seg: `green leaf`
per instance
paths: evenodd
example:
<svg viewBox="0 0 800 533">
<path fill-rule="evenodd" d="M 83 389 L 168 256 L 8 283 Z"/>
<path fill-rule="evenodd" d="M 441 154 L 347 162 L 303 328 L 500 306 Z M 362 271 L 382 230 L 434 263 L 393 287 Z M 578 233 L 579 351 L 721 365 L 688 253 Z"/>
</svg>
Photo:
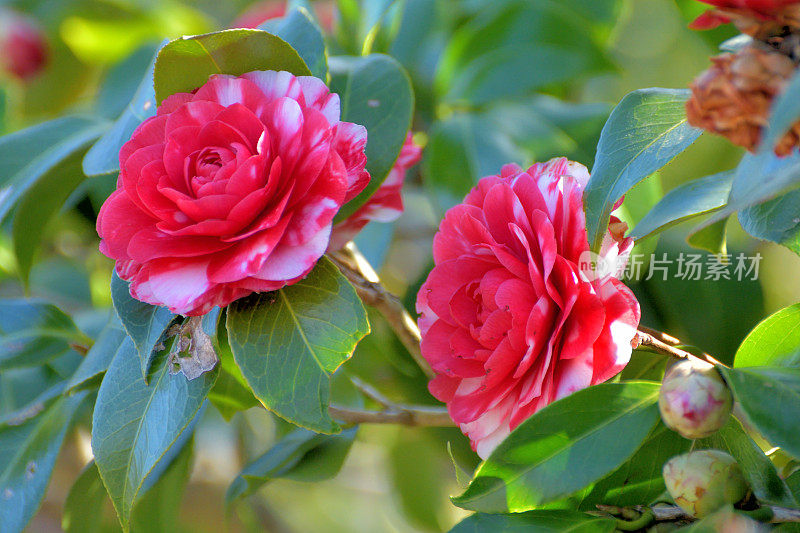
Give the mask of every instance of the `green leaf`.
<svg viewBox="0 0 800 533">
<path fill-rule="evenodd" d="M 727 253 L 727 230 L 728 218 L 724 218 L 709 225 L 704 225 L 693 230 L 686 238 L 687 243 L 694 248 L 707 251 L 713 254 L 722 255 Z"/>
<path fill-rule="evenodd" d="M 280 38 L 264 31 L 247 29 L 235 29 L 182 38 L 170 42 L 159 52 L 154 69 L 154 84 L 157 103 L 161 103 L 166 97 L 179 92 L 190 92 L 206 83 L 209 77 L 214 74 L 241 75 L 248 72 L 260 70 L 283 70 L 299 76 L 312 74 L 303 60 L 289 44 Z"/>
<path fill-rule="evenodd" d="M 607 225 L 614 203 L 639 181 L 652 174 L 693 143 L 702 131 L 687 125 L 684 106 L 689 94 L 688 90 L 652 88 L 634 91 L 625 96 L 612 112 L 602 131 L 590 180 L 584 194 L 588 236 L 589 242 L 593 249 L 598 249 Z"/>
<path fill-rule="evenodd" d="M 293 47 L 308 67 L 312 75 L 325 81 L 328 74 L 327 58 L 324 39 L 320 31 L 306 10 L 301 8 L 295 8 L 284 17 L 266 21 L 259 28 L 279 37 Z"/>
<path fill-rule="evenodd" d="M 138 353 L 132 342 L 124 343 L 128 335 L 117 319 L 116 314 L 112 312 L 108 322 L 89 351 L 83 359 L 75 372 L 70 378 L 67 385 L 68 392 L 100 385 L 102 377 L 118 352 L 124 345 L 127 352 L 125 357 L 138 358 Z"/>
<path fill-rule="evenodd" d="M 126 58 L 108 69 L 102 80 L 102 84 L 98 90 L 94 108 L 98 114 L 113 120 L 122 115 L 133 98 L 152 64 L 153 56 L 162 45 L 150 42 L 143 45 Z M 150 77 L 150 85 L 152 91 L 152 77 Z"/>
<path fill-rule="evenodd" d="M 731 418 L 726 425 L 710 437 L 696 441 L 694 449 L 711 448 L 725 451 L 735 458 L 742 469 L 749 484 L 759 501 L 781 506 L 796 507 L 797 503 L 783 480 L 779 476 L 773 463 L 747 434 L 736 419 Z"/>
<path fill-rule="evenodd" d="M 726 171 L 682 184 L 671 191 L 653 208 L 629 234 L 632 239 L 639 240 L 653 233 L 662 231 L 674 225 L 698 216 L 712 212 L 724 206 L 727 200 L 733 177 L 733 171 Z"/>
<path fill-rule="evenodd" d="M 228 339 L 236 362 L 252 390 L 265 407 L 294 424 L 322 433 L 335 433 L 339 428 L 329 415 L 330 375 L 351 356 L 356 345 L 369 331 L 366 311 L 352 286 L 329 260 L 323 257 L 312 272 L 302 281 L 276 292 L 258 294 L 236 301 L 228 307 L 227 320 Z"/>
<path fill-rule="evenodd" d="M 613 533 L 615 529 L 615 519 L 595 517 L 580 512 L 556 510 L 539 510 L 515 514 L 474 514 L 464 519 L 451 529 L 449 533 Z"/>
<path fill-rule="evenodd" d="M 245 466 L 226 491 L 226 501 L 229 505 L 237 499 L 248 496 L 273 478 L 285 478 L 306 481 L 320 481 L 332 477 L 338 473 L 355 438 L 357 428 L 348 429 L 337 435 L 323 435 L 299 428 L 291 432 L 266 452 Z"/>
<path fill-rule="evenodd" d="M 369 184 L 358 196 L 343 206 L 335 218 L 336 222 L 344 220 L 366 202 L 381 185 L 396 161 L 411 125 L 414 107 L 414 96 L 409 77 L 402 66 L 391 57 L 379 53 L 357 58 L 331 58 L 330 64 L 333 78 L 332 85 L 339 92 L 341 100 L 341 120 L 361 125 L 367 129 L 368 139 L 365 151 L 367 158 L 366 168 L 371 176 Z"/>
<path fill-rule="evenodd" d="M 61 399 L 51 406 L 45 412 L 21 426 L 0 428 L 0 523 L 5 531 L 17 532 L 22 530 L 38 508 L 47 486 L 57 457 L 69 426 L 75 414 L 85 397 L 85 393 Z"/>
<path fill-rule="evenodd" d="M 659 419 L 657 403 L 659 385 L 651 382 L 604 383 L 578 391 L 542 409 L 514 430 L 479 467 L 470 485 L 463 494 L 451 499 L 458 507 L 482 512 L 517 512 L 530 510 L 573 494 L 615 470 L 637 450 Z"/>
<path fill-rule="evenodd" d="M 773 366 L 796 368 L 800 366 L 800 304 L 796 304 L 779 311 L 770 316 L 757 325 L 744 340 L 737 351 L 734 361 L 734 367 Z"/>
<path fill-rule="evenodd" d="M 772 152 L 778 141 L 800 117 L 800 73 L 795 73 L 783 91 L 774 102 L 771 108 L 771 115 L 767 130 L 759 147 L 759 151 Z"/>
<path fill-rule="evenodd" d="M 57 119 L 0 138 L 0 159 L 3 163 L 0 173 L 0 188 L 6 189 L 0 200 L 0 221 L 8 214 L 24 193 L 40 180 L 59 167 L 66 158 L 86 147 L 108 127 L 106 122 L 87 117 L 70 116 Z"/>
<path fill-rule="evenodd" d="M 785 478 L 785 482 L 788 487 L 792 493 L 796 501 L 800 501 L 800 470 L 796 470 Z"/>
<path fill-rule="evenodd" d="M 135 299 L 130 295 L 129 283 L 123 280 L 114 271 L 111 282 L 111 295 L 114 307 L 126 331 L 133 341 L 139 356 L 142 377 L 147 377 L 150 362 L 155 354 L 157 346 L 165 332 L 175 316 L 166 308 L 145 303 Z"/>
<path fill-rule="evenodd" d="M 123 111 L 110 128 L 89 150 L 83 160 L 83 171 L 89 176 L 108 174 L 119 170 L 119 152 L 123 144 L 129 140 L 134 130 L 146 119 L 156 114 L 155 92 L 153 86 L 153 70 L 158 51 L 156 51 L 133 97 Z"/>
<path fill-rule="evenodd" d="M 748 207 L 739 212 L 738 219 L 743 228 L 751 235 L 759 239 L 772 241 L 785 246 L 800 255 L 800 219 L 797 214 L 800 210 L 800 190 L 794 190 L 766 202 Z"/>
<path fill-rule="evenodd" d="M 69 155 L 56 166 L 44 174 L 22 194 L 13 220 L 13 241 L 15 255 L 17 259 L 18 273 L 23 282 L 27 287 L 35 254 L 38 250 L 48 225 L 60 211 L 70 196 L 85 179 L 81 166 L 85 150 L 79 150 Z"/>
<path fill-rule="evenodd" d="M 796 459 L 800 459 L 800 369 L 794 368 L 760 367 L 738 368 L 731 369 L 719 367 L 732 391 L 739 406 L 746 416 L 748 421 L 772 444 L 781 448 Z"/>
<path fill-rule="evenodd" d="M 177 457 L 173 459 L 164 473 L 153 486 L 149 489 L 135 506 L 132 517 L 132 530 L 153 533 L 171 533 L 182 530 L 179 518 L 180 505 L 190 477 L 194 447 L 190 440 L 181 450 Z"/>
<path fill-rule="evenodd" d="M 99 390 L 93 416 L 92 450 L 99 470 L 124 530 L 128 531 L 131 512 L 141 494 L 167 465 L 173 453 L 180 449 L 180 445 L 191 433 L 190 427 L 214 383 L 216 371 L 208 372 L 190 382 L 181 374 L 170 375 L 165 350 L 158 354 L 149 373 L 149 387 L 142 376 L 139 359 L 130 355 L 131 348 L 123 348 L 134 341 L 127 338 L 108 369 Z"/>
<path fill-rule="evenodd" d="M 0 370 L 18 367 L 28 367 L 37 366 L 70 351 L 69 342 L 90 343 L 92 342 L 79 330 L 70 317 L 53 305 L 34 299 L 23 299 L 19 300 L 0 300 Z"/>
<path fill-rule="evenodd" d="M 91 461 L 84 469 L 70 489 L 65 502 L 61 525 L 65 533 L 100 533 L 103 519 L 102 508 L 107 498 L 107 494 L 95 462 Z"/>
<path fill-rule="evenodd" d="M 667 428 L 662 424 L 658 424 L 651 434 L 634 455 L 613 473 L 599 481 L 580 498 L 579 509 L 596 510 L 595 504 L 600 503 L 619 506 L 630 506 L 650 503 L 666 490 L 662 474 L 663 464 L 672 457 L 687 452 L 693 443 Z"/>
<path fill-rule="evenodd" d="M 36 416 L 51 403 L 61 396 L 65 389 L 65 384 L 62 380 L 58 382 L 42 391 L 34 398 L 18 409 L 3 414 L 0 418 L 0 426 L 17 426 Z M 9 395 L 15 394 L 10 390 L 3 390 L 4 394 Z M 0 384 L 0 390 L 7 389 Z"/>
</svg>

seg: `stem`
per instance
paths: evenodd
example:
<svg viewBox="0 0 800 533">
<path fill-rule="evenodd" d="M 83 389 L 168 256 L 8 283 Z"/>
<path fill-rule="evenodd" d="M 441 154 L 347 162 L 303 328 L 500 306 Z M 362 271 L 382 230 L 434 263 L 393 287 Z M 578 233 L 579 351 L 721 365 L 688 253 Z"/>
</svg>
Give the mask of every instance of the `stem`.
<svg viewBox="0 0 800 533">
<path fill-rule="evenodd" d="M 755 519 L 766 522 L 779 523 L 800 522 L 800 510 L 785 508 L 776 506 L 762 505 L 761 507 L 752 511 L 739 511 Z M 679 507 L 670 505 L 660 505 L 649 508 L 654 515 L 656 521 L 672 521 L 682 519 L 694 519 Z"/>
<path fill-rule="evenodd" d="M 704 353 L 700 356 L 695 355 L 678 347 L 679 341 L 668 334 L 640 326 L 637 332 L 636 340 L 638 340 L 638 346 L 646 346 L 652 349 L 654 352 L 663 354 L 678 359 L 685 359 L 698 361 L 702 361 L 715 366 L 728 366 L 725 365 L 708 354 Z"/>
<path fill-rule="evenodd" d="M 616 519 L 616 528 L 621 531 L 637 531 L 648 526 L 656 520 L 656 518 L 652 510 L 648 509 L 642 513 L 640 517 L 634 520 L 630 521 L 622 519 Z"/>
<path fill-rule="evenodd" d="M 329 256 L 353 285 L 361 299 L 367 304 L 373 307 L 382 314 L 417 364 L 429 379 L 433 378 L 435 374 L 426 360 L 422 356 L 420 348 L 421 337 L 419 328 L 398 297 L 387 291 L 381 284 L 377 275 L 368 262 L 352 243 L 348 243 L 343 249 L 334 253 Z"/>
<path fill-rule="evenodd" d="M 403 405 L 393 404 L 380 411 L 365 410 L 333 405 L 329 406 L 329 412 L 332 417 L 344 423 L 355 424 L 369 423 L 376 424 L 397 424 L 411 426 L 446 427 L 456 426 L 445 409 L 437 407 Z"/>
</svg>

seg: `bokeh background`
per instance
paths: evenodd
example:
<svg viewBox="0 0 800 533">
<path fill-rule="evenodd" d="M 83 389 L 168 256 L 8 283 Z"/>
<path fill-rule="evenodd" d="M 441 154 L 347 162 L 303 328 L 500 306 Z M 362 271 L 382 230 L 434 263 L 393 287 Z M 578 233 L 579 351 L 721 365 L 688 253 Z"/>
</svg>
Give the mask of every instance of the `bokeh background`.
<svg viewBox="0 0 800 533">
<path fill-rule="evenodd" d="M 498 172 L 504 162 L 527 164 L 565 154 L 591 168 L 596 140 L 612 106 L 628 92 L 643 87 L 686 87 L 733 31 L 724 28 L 701 34 L 686 27 L 705 7 L 694 0 L 568 0 L 560 3 L 531 0 L 397 0 L 393 2 L 312 2 L 327 33 L 331 55 L 356 54 L 365 49 L 392 54 L 409 70 L 417 94 L 416 139 L 427 144 L 425 160 L 409 173 L 405 190 L 406 214 L 394 225 L 372 224 L 358 237 L 357 245 L 380 271 L 383 281 L 412 307 L 416 290 L 431 265 L 430 243 L 443 210 L 460 198 L 482 175 Z M 289 427 L 256 407 L 227 422 L 210 407 L 195 436 L 191 481 L 180 506 L 153 515 L 178 517 L 178 529 L 168 522 L 135 524 L 135 532 L 175 531 L 376 532 L 446 531 L 465 514 L 450 504 L 447 497 L 458 490 L 460 477 L 478 462 L 457 430 L 363 426 L 338 476 L 318 484 L 276 478 L 247 500 L 226 510 L 224 491 L 246 462 L 269 448 Z M 48 59 L 42 72 L 24 81 L 7 75 L 0 84 L 0 132 L 7 133 L 66 113 L 99 115 L 114 120 L 129 102 L 160 40 L 231 27 L 242 14 L 260 17 L 279 3 L 255 6 L 246 0 L 37 0 L 0 3 L 0 17 L 23 13 L 46 34 Z M 800 259 L 785 248 L 751 239 L 732 220 L 728 227 L 728 252 L 762 255 L 758 281 L 694 281 L 671 278 L 631 281 L 644 309 L 643 323 L 666 331 L 729 362 L 740 341 L 762 317 L 800 299 Z M 93 218 L 117 179 L 113 175 L 90 179 L 73 196 L 58 221 L 47 226 L 45 241 L 31 276 L 29 295 L 49 300 L 74 315 L 82 329 L 93 334 L 104 322 L 110 305 L 109 286 L 112 264 L 98 252 Z M 366 379 L 395 401 L 434 403 L 416 366 L 379 316 L 372 315 L 373 334 L 362 343 L 343 370 Z M 623 216 L 632 224 L 669 189 L 683 182 L 733 167 L 742 153 L 725 140 L 704 134 L 692 147 L 626 197 Z M 90 457 L 89 432 L 83 429 L 65 445 L 43 505 L 27 531 L 60 532 L 61 509 L 68 490 Z M 681 253 L 697 253 L 684 242 L 692 223 L 637 244 L 638 252 L 676 257 Z M 53 371 L 26 369 L 0 373 L 0 414 L 10 412 L 30 401 L 32 392 L 19 387 L 24 373 Z M 0 297 L 23 296 L 6 226 L 0 236 Z M 389 6 L 377 31 L 364 24 L 365 12 Z M 104 509 L 86 509 L 87 516 L 102 513 L 108 531 L 119 531 L 110 504 Z M 641 371 L 636 356 L 630 371 Z M 164 502 L 147 501 L 155 509 Z"/>
</svg>

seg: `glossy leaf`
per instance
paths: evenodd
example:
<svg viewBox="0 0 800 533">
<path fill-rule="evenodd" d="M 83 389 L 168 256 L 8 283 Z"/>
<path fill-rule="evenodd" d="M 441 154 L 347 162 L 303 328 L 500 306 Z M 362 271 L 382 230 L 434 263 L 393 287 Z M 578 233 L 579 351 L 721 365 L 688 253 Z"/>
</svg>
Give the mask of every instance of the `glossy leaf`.
<svg viewBox="0 0 800 533">
<path fill-rule="evenodd" d="M 28 286 L 30 271 L 34 262 L 34 257 L 39 248 L 45 231 L 48 225 L 59 213 L 69 197 L 85 179 L 81 166 L 81 162 L 85 152 L 81 149 L 69 155 L 50 171 L 45 173 L 21 195 L 14 217 L 12 233 L 14 250 L 17 261 L 18 273 L 24 284 Z"/>
<path fill-rule="evenodd" d="M 215 406 L 226 420 L 230 420 L 234 414 L 259 405 L 258 401 L 247 383 L 235 361 L 227 340 L 227 334 L 224 321 L 217 328 L 217 322 L 209 318 L 213 311 L 204 316 L 203 323 L 206 328 L 206 333 L 216 340 L 215 348 L 219 358 L 219 376 L 209 395 L 209 399 Z M 217 320 L 224 320 L 224 316 L 217 312 Z"/>
<path fill-rule="evenodd" d="M 691 144 L 702 131 L 687 125 L 684 107 L 690 91 L 684 90 L 653 88 L 634 91 L 626 95 L 612 112 L 602 131 L 590 180 L 584 193 L 588 238 L 593 249 L 597 249 L 607 226 L 610 214 L 616 201 L 637 183 L 662 167 Z"/>
<path fill-rule="evenodd" d="M 142 375 L 146 378 L 150 362 L 165 331 L 175 317 L 167 308 L 148 304 L 135 299 L 130 295 L 129 283 L 123 280 L 114 271 L 111 282 L 111 295 L 114 307 L 121 322 L 134 344 L 138 353 Z"/>
<path fill-rule="evenodd" d="M 777 366 L 796 368 L 800 365 L 800 304 L 796 304 L 779 311 L 770 316 L 757 325 L 748 335 L 739 347 L 734 360 L 734 367 Z"/>
<path fill-rule="evenodd" d="M 479 467 L 470 485 L 463 494 L 452 499 L 459 507 L 482 512 L 517 512 L 530 510 L 573 494 L 615 470 L 637 450 L 659 419 L 657 403 L 659 385 L 649 382 L 623 382 L 602 384 L 578 391 L 542 409 L 514 430 Z"/>
<path fill-rule="evenodd" d="M 659 203 L 655 205 L 631 232 L 628 236 L 636 240 L 644 238 L 653 233 L 662 231 L 676 224 L 707 213 L 712 212 L 724 206 L 727 200 L 733 177 L 733 172 L 727 171 L 691 181 L 677 187 L 665 195 Z"/>
<path fill-rule="evenodd" d="M 691 231 L 685 241 L 694 248 L 707 251 L 713 254 L 721 255 L 727 253 L 727 229 L 728 219 L 724 218 L 709 225 L 704 225 Z"/>
<path fill-rule="evenodd" d="M 107 498 L 107 494 L 95 462 L 91 461 L 84 469 L 70 489 L 64 504 L 64 510 L 62 514 L 61 526 L 65 533 L 100 533 L 103 519 L 102 509 Z"/>
<path fill-rule="evenodd" d="M 88 343 L 92 342 L 75 325 L 71 318 L 53 305 L 35 299 L 19 300 L 0 300 L 0 369 L 37 366 L 71 350 L 69 342 Z"/>
<path fill-rule="evenodd" d="M 136 127 L 148 118 L 156 114 L 155 92 L 153 86 L 153 70 L 158 51 L 156 51 L 136 91 L 131 100 L 110 128 L 89 150 L 83 160 L 83 171 L 89 176 L 108 174 L 119 170 L 119 151 L 123 144 L 128 141 Z"/>
<path fill-rule="evenodd" d="M 71 155 L 85 148 L 107 128 L 107 123 L 93 118 L 73 116 L 69 116 L 56 119 L 0 138 L 0 159 L 3 163 L 0 173 L 0 189 L 5 189 L 5 193 L 0 198 L 0 221 L 8 214 L 24 193 L 41 179 L 57 169 Z"/>
<path fill-rule="evenodd" d="M 754 367 L 730 369 L 719 367 L 732 391 L 739 406 L 746 416 L 749 423 L 754 427 L 772 444 L 781 448 L 796 459 L 800 459 L 800 368 Z"/>
<path fill-rule="evenodd" d="M 85 393 L 61 399 L 40 415 L 21 426 L 7 427 L 0 428 L 0 521 L 4 531 L 14 532 L 22 531 L 27 523 L 37 510 L 44 494 L 60 449 L 69 426 L 78 408 L 85 397 Z"/>
<path fill-rule="evenodd" d="M 89 351 L 82 360 L 80 366 L 70 378 L 67 387 L 68 392 L 92 386 L 99 386 L 102 376 L 106 371 L 116 355 L 124 345 L 126 353 L 123 357 L 138 358 L 138 353 L 132 342 L 124 342 L 128 335 L 113 312 L 112 316 Z"/>
<path fill-rule="evenodd" d="M 236 301 L 228 307 L 227 318 L 228 340 L 236 362 L 252 390 L 265 407 L 294 424 L 322 433 L 335 433 L 339 428 L 327 412 L 330 393 L 330 375 L 351 356 L 356 344 L 370 331 L 366 312 L 354 289 L 333 264 L 323 257 L 312 272 L 302 281 L 275 292 L 258 294 Z"/>
<path fill-rule="evenodd" d="M 566 533 L 613 533 L 615 529 L 615 519 L 597 517 L 574 511 L 550 510 L 538 510 L 515 514 L 474 514 L 464 519 L 451 529 L 449 533 Z"/>
<path fill-rule="evenodd" d="M 154 71 L 154 82 L 156 101 L 160 104 L 166 97 L 179 92 L 189 92 L 203 85 L 212 74 L 238 75 L 257 70 L 283 70 L 298 75 L 310 75 L 311 73 L 301 57 L 288 43 L 276 36 L 261 30 L 243 29 L 233 29 L 178 39 L 166 44 L 158 54 Z"/>
<path fill-rule="evenodd" d="M 710 448 L 725 451 L 735 458 L 741 467 L 750 486 L 759 501 L 781 506 L 796 507 L 797 503 L 783 480 L 779 476 L 773 463 L 747 434 L 736 419 L 731 418 L 726 425 L 713 435 L 707 438 L 696 441 L 694 449 Z"/>
<path fill-rule="evenodd" d="M 348 429 L 337 435 L 325 435 L 298 428 L 283 438 L 266 452 L 246 465 L 227 490 L 226 501 L 230 504 L 235 500 L 253 493 L 270 480 L 276 478 L 286 478 L 305 481 L 320 481 L 334 476 L 340 469 L 355 438 L 357 428 Z"/>
<path fill-rule="evenodd" d="M 312 75 L 325 81 L 328 73 L 327 59 L 324 39 L 320 31 L 305 9 L 294 8 L 285 17 L 268 21 L 262 24 L 259 28 L 279 37 L 293 47 L 308 67 Z"/>
<path fill-rule="evenodd" d="M 128 529 L 132 509 L 149 484 L 164 470 L 190 434 L 190 428 L 216 378 L 216 371 L 206 373 L 194 380 L 189 381 L 182 374 L 170 375 L 163 350 L 156 358 L 149 373 L 149 386 L 144 380 L 138 358 L 130 357 L 130 350 L 121 348 L 108 369 L 99 390 L 93 416 L 92 448 L 99 471 L 124 529 Z M 122 345 L 133 343 L 128 337 Z"/>
<path fill-rule="evenodd" d="M 409 77 L 402 66 L 391 57 L 379 53 L 367 56 L 331 62 L 334 89 L 339 93 L 341 101 L 341 120 L 361 125 L 367 129 L 368 137 L 366 149 L 367 165 L 371 178 L 366 188 L 355 198 L 343 206 L 337 215 L 336 221 L 344 220 L 368 200 L 384 181 L 396 160 L 410 128 L 414 109 L 414 96 Z"/>
<path fill-rule="evenodd" d="M 800 210 L 800 190 L 794 190 L 766 202 L 745 208 L 739 212 L 738 219 L 743 228 L 751 235 L 757 238 L 782 244 L 796 253 L 800 255 L 800 218 L 798 214 Z M 800 167 L 797 173 L 800 177 Z"/>
</svg>

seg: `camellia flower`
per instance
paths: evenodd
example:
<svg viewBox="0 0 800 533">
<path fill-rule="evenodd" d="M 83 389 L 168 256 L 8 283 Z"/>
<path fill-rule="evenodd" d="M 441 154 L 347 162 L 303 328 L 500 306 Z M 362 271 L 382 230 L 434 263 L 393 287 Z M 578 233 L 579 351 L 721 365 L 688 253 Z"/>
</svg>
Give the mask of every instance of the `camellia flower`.
<svg viewBox="0 0 800 533">
<path fill-rule="evenodd" d="M 428 386 L 434 396 L 447 403 L 449 414 L 471 441 L 478 454 L 484 459 L 514 428 L 544 406 L 575 391 L 610 379 L 628 363 L 640 315 L 639 305 L 631 291 L 615 277 L 623 268 L 634 242 L 621 236 L 627 227 L 613 217 L 598 260 L 603 266 L 599 275 L 585 267 L 590 257 L 581 195 L 590 175 L 584 166 L 561 158 L 533 165 L 526 171 L 514 165 L 504 166 L 501 175 L 482 178 L 461 204 L 449 209 L 432 243 L 435 266 L 418 294 L 417 309 L 421 313 L 422 353 L 437 375 Z"/>
<path fill-rule="evenodd" d="M 36 76 L 44 67 L 47 60 L 48 50 L 46 39 L 42 31 L 32 19 L 5 9 L 0 9 L 0 69 L 14 77 L 24 80 L 28 80 Z"/>
<path fill-rule="evenodd" d="M 700 0 L 716 8 L 707 11 L 692 22 L 690 26 L 694 29 L 712 29 L 722 24 L 734 23 L 739 30 L 761 40 L 768 37 L 770 33 L 781 32 L 786 27 L 797 29 L 800 25 L 800 2 L 796 0 Z"/>
<path fill-rule="evenodd" d="M 266 1 L 257 2 L 251 6 L 235 20 L 231 27 L 236 28 L 256 28 L 271 19 L 283 17 L 286 15 L 288 2 L 285 0 L 264 0 Z M 332 33 L 335 25 L 335 2 L 328 0 L 314 2 L 312 5 L 314 13 L 318 20 L 321 27 L 328 33 Z"/>
<path fill-rule="evenodd" d="M 317 77 L 296 77 L 288 72 L 256 71 L 237 77 L 217 74 L 195 92 L 173 94 L 160 105 L 156 116 L 144 121 L 120 150 L 120 173 L 116 190 L 103 205 L 97 221 L 101 252 L 117 261 L 116 270 L 120 277 L 131 281 L 130 292 L 135 298 L 186 315 L 199 315 L 254 292 L 275 290 L 304 278 L 328 247 L 333 218 L 341 206 L 361 192 L 370 179 L 365 167 L 366 130 L 362 126 L 340 121 L 339 99 Z"/>
<path fill-rule="evenodd" d="M 398 157 L 388 176 L 377 190 L 364 205 L 345 220 L 337 224 L 333 228 L 329 250 L 334 251 L 339 249 L 356 235 L 369 221 L 386 222 L 391 222 L 399 218 L 403 211 L 403 205 L 401 191 L 407 170 L 419 162 L 422 155 L 422 148 L 413 141 L 413 134 L 409 132 Z"/>
</svg>

